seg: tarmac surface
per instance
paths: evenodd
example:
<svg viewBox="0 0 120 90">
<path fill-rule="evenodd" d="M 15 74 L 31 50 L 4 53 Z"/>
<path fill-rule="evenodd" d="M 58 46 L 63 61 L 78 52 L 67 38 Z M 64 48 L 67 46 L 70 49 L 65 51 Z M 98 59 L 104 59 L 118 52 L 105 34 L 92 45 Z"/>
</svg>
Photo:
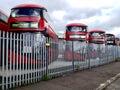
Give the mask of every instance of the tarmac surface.
<svg viewBox="0 0 120 90">
<path fill-rule="evenodd" d="M 117 78 L 113 80 L 113 77 L 116 77 L 116 75 L 120 73 L 120 60 L 119 62 L 115 62 L 107 64 L 102 66 L 96 67 L 89 69 L 84 70 L 71 73 L 63 75 L 63 76 L 53 79 L 52 79 L 48 81 L 41 81 L 37 83 L 26 86 L 21 87 L 13 89 L 16 90 L 120 90 L 120 77 L 118 77 Z M 100 88 L 98 87 L 102 87 L 106 84 L 104 84 L 107 80 L 108 83 L 108 81 L 111 83 L 107 84 L 104 88 Z M 112 77 L 112 81 L 110 81 L 111 79 Z"/>
</svg>

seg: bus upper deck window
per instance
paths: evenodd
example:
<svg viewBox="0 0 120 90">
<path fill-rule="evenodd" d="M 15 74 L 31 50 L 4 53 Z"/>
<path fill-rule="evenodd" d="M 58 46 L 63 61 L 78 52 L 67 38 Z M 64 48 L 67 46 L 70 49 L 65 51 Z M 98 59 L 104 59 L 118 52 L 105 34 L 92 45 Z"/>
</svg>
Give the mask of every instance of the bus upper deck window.
<svg viewBox="0 0 120 90">
<path fill-rule="evenodd" d="M 40 9 L 32 8 L 19 8 L 17 9 L 13 9 L 11 15 L 11 17 L 15 17 L 26 16 L 40 16 Z"/>
<path fill-rule="evenodd" d="M 73 31 L 77 32 L 83 30 L 79 27 L 73 27 L 72 26 L 71 31 Z"/>
</svg>

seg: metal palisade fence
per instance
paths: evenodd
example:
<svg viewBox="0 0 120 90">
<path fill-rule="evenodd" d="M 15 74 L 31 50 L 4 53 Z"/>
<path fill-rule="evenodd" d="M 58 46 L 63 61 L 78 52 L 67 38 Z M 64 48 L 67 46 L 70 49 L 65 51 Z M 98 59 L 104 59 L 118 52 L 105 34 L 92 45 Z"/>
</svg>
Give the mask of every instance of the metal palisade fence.
<svg viewBox="0 0 120 90">
<path fill-rule="evenodd" d="M 0 32 L 0 88 L 1 90 L 5 90 L 11 88 L 17 87 L 19 86 L 37 82 L 43 80 L 47 80 L 53 77 L 59 76 L 64 74 L 68 72 L 73 72 L 77 70 L 80 70 L 97 66 L 101 65 L 106 64 L 113 61 L 120 56 L 119 51 L 120 53 L 120 47 L 118 46 L 107 45 L 101 44 L 92 44 L 84 42 L 76 41 L 66 41 L 62 39 L 59 39 L 59 41 L 56 41 L 50 38 L 46 37 L 45 38 L 42 34 L 34 33 L 10 33 Z"/>
</svg>

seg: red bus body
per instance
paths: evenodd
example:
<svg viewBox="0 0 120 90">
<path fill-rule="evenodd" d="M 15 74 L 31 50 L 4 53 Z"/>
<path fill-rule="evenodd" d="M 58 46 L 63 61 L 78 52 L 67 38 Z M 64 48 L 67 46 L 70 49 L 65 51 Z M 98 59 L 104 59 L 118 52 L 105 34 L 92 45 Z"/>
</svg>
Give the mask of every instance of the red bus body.
<svg viewBox="0 0 120 90">
<path fill-rule="evenodd" d="M 7 24 L 8 19 L 8 15 L 4 13 L 4 12 L 0 10 L 0 36 L 1 37 L 4 31 L 5 33 L 7 31 L 7 27 L 8 23 Z M 3 47 L 4 49 L 3 42 L 2 38 L 0 38 L 0 65 L 1 67 L 2 63 L 3 60 L 1 59 L 3 58 L 3 54 L 4 54 L 7 53 L 6 52 L 6 50 L 4 50 L 4 53 L 3 52 Z M 7 56 L 5 56 L 5 57 L 6 57 Z"/>
<path fill-rule="evenodd" d="M 66 28 L 65 39 L 68 40 L 74 40 L 79 41 L 77 40 L 82 41 L 86 41 L 86 36 L 88 32 L 87 31 L 87 25 L 80 23 L 72 23 L 67 25 L 66 24 Z"/>
<path fill-rule="evenodd" d="M 8 15 L 4 13 L 4 12 L 0 10 L 0 31 L 7 31 L 7 27 Z"/>
<path fill-rule="evenodd" d="M 65 60 L 69 61 L 73 61 L 71 60 L 73 59 L 77 61 L 79 60 L 84 61 L 85 59 L 85 51 L 84 53 L 85 49 L 84 44 L 82 48 L 82 43 L 80 47 L 78 46 L 77 48 L 75 43 L 80 44 L 81 42 L 85 42 L 87 39 L 87 33 L 88 35 L 87 29 L 87 25 L 80 23 L 69 23 L 71 24 L 67 24 L 66 27 L 66 31 L 65 35 L 66 43 L 67 44 L 69 45 L 66 45 L 65 56 Z M 72 47 L 69 41 L 75 41 L 73 46 L 74 46 L 76 47 Z M 72 51 L 72 48 L 74 48 L 74 51 Z"/>
<path fill-rule="evenodd" d="M 106 44 L 106 42 L 105 31 L 101 30 L 91 30 L 90 32 L 89 30 L 88 37 L 88 41 L 89 43 L 100 44 Z"/>
<path fill-rule="evenodd" d="M 39 35 L 42 35 L 42 38 L 36 38 L 37 39 L 42 40 L 40 39 L 44 39 L 42 43 L 43 46 L 39 45 L 36 47 L 40 47 L 36 50 L 40 50 L 37 52 L 41 52 L 43 53 L 38 54 L 34 52 L 36 51 L 31 52 L 37 54 L 39 56 L 37 61 L 32 58 L 32 59 L 28 57 L 27 58 L 27 54 L 31 55 L 32 54 L 26 53 L 26 55 L 22 55 L 18 53 L 17 53 L 13 50 L 9 50 L 9 56 L 11 52 L 13 57 L 14 56 L 16 57 L 14 58 L 12 59 L 12 63 L 16 62 L 16 60 L 15 58 L 18 58 L 18 64 L 26 64 L 25 62 L 35 64 L 33 63 L 38 63 L 38 64 L 42 63 L 42 64 L 47 62 L 44 61 L 52 59 L 52 61 L 56 60 L 56 59 L 58 56 L 58 46 L 57 44 L 58 38 L 57 34 L 53 31 L 54 28 L 51 23 L 50 18 L 48 16 L 46 8 L 45 8 L 42 6 L 37 5 L 33 4 L 21 4 L 23 5 L 19 5 L 11 9 L 11 13 L 9 18 L 8 21 L 8 31 L 10 32 L 17 33 L 19 36 L 25 34 L 25 38 L 26 37 L 30 34 L 31 34 L 31 36 L 30 38 L 35 36 L 37 37 L 37 33 L 39 37 Z M 19 44 L 17 47 L 21 47 L 21 50 L 22 51 L 23 51 L 24 45 L 23 46 Z M 52 39 L 52 41 L 50 42 L 44 38 Z M 49 43 L 50 45 L 48 48 L 46 45 L 46 43 Z M 20 58 L 24 59 L 24 62 L 23 61 L 19 61 L 21 60 Z M 34 47 L 35 46 L 31 46 L 33 49 Z M 46 60 L 42 60 L 41 57 L 44 59 Z M 46 50 L 43 50 L 45 48 L 46 46 Z M 33 42 L 33 44 L 35 43 L 37 42 Z M 22 40 L 21 43 L 23 43 Z M 25 47 L 29 47 L 29 46 L 27 46 Z M 50 55 L 53 54 L 55 55 Z M 19 41 L 17 42 L 19 43 Z M 41 51 L 45 51 L 43 52 Z M 21 52 L 22 54 L 23 52 Z"/>
<path fill-rule="evenodd" d="M 115 38 L 115 45 L 120 46 L 120 38 L 116 37 Z"/>
<path fill-rule="evenodd" d="M 107 40 L 107 45 L 115 45 L 115 35 L 110 33 L 106 33 L 105 35 Z"/>
<path fill-rule="evenodd" d="M 11 9 L 11 13 L 13 12 L 16 13 L 16 16 L 11 14 L 9 18 L 8 21 L 8 31 L 13 32 L 42 32 L 46 34 L 55 39 L 59 38 L 58 37 L 52 29 L 53 28 L 51 24 L 50 26 L 50 22 L 49 24 L 50 21 L 45 20 L 48 19 L 47 15 L 47 11 L 43 6 L 32 4 L 21 4 L 23 5 L 19 5 Z M 36 25 L 30 28 L 31 27 L 24 27 L 22 23 L 27 24 L 31 25 L 29 24 L 31 23 L 36 24 Z M 27 14 L 25 15 L 21 16 L 23 15 L 21 14 Z M 31 14 L 34 13 L 33 15 Z M 36 9 L 36 13 L 35 11 Z M 18 10 L 20 11 L 17 11 Z"/>
</svg>

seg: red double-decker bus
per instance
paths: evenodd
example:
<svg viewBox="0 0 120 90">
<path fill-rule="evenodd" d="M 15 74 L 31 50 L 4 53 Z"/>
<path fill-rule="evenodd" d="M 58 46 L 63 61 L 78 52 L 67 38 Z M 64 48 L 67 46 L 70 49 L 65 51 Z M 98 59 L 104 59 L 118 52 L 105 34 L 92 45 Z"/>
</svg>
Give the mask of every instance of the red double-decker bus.
<svg viewBox="0 0 120 90">
<path fill-rule="evenodd" d="M 72 61 L 73 58 L 75 61 L 81 60 L 79 61 L 84 61 L 85 60 L 86 48 L 87 33 L 88 33 L 87 29 L 87 25 L 80 23 L 71 23 L 66 25 L 66 30 L 65 37 L 66 41 L 65 56 L 65 60 L 70 61 Z M 81 43 L 81 42 L 85 42 L 86 43 Z M 73 40 L 75 42 L 72 43 Z M 78 45 L 77 47 L 75 46 Z M 74 49 L 73 51 L 71 50 Z M 72 46 L 73 43 L 73 47 Z"/>
<path fill-rule="evenodd" d="M 21 31 L 26 32 L 26 31 L 31 32 L 40 32 L 40 31 L 45 34 L 46 34 L 46 36 L 48 35 L 53 38 L 56 39 L 58 38 L 54 31 L 53 30 L 54 27 L 53 26 L 51 23 L 53 22 L 51 21 L 49 16 L 47 12 L 47 9 L 42 6 L 38 5 L 30 4 L 21 4 L 23 5 L 19 5 L 11 9 L 11 13 L 8 21 L 8 30 L 14 32 L 12 31 L 17 32 L 23 32 Z"/>
<path fill-rule="evenodd" d="M 103 30 L 90 30 L 88 34 L 88 41 L 89 43 L 100 44 L 106 44 L 107 41 L 105 35 L 105 31 Z"/>
<path fill-rule="evenodd" d="M 66 27 L 65 39 L 68 40 L 76 40 L 79 41 L 77 40 L 82 41 L 86 41 L 86 37 L 88 32 L 87 29 L 87 25 L 80 23 L 69 23 L 71 24 L 67 24 Z"/>
<path fill-rule="evenodd" d="M 107 45 L 115 45 L 115 35 L 110 33 L 106 33 L 105 35 L 107 40 Z"/>
<path fill-rule="evenodd" d="M 4 12 L 0 10 L 0 31 L 7 31 L 7 27 L 8 19 L 8 15 L 4 13 Z"/>
<path fill-rule="evenodd" d="M 3 54 L 3 47 L 4 49 L 3 43 L 3 39 L 2 41 L 3 37 L 2 38 L 4 32 L 5 33 L 7 31 L 8 19 L 8 15 L 6 14 L 1 10 L 0 11 L 0 66 L 1 66 L 3 62 L 1 62 L 6 60 L 3 60 L 3 56 L 6 52 L 6 51 L 5 49 Z M 6 57 L 6 56 L 5 55 L 5 57 Z"/>
<path fill-rule="evenodd" d="M 119 37 L 115 37 L 115 45 L 120 46 L 120 38 Z"/>
<path fill-rule="evenodd" d="M 46 61 L 51 61 L 49 62 L 56 60 L 56 59 L 58 55 L 58 44 L 57 46 L 58 37 L 56 33 L 54 32 L 54 28 L 49 16 L 46 8 L 42 6 L 33 4 L 24 4 L 16 6 L 15 7 L 11 9 L 10 18 L 9 16 L 8 23 L 8 31 L 13 33 L 12 37 L 15 39 L 17 38 L 19 40 L 14 41 L 13 39 L 14 45 L 10 49 L 9 54 L 13 53 L 12 54 L 12 63 L 16 63 L 16 61 L 18 58 L 18 64 L 23 64 L 30 63 L 34 64 L 35 63 L 41 64 L 39 63 L 46 63 Z M 15 58 L 13 58 L 14 56 L 15 54 Z M 13 34 L 16 33 L 16 35 Z M 21 40 L 20 38 L 21 36 Z M 16 57 L 17 59 L 15 59 Z M 37 59 L 37 63 L 36 61 Z"/>
</svg>

